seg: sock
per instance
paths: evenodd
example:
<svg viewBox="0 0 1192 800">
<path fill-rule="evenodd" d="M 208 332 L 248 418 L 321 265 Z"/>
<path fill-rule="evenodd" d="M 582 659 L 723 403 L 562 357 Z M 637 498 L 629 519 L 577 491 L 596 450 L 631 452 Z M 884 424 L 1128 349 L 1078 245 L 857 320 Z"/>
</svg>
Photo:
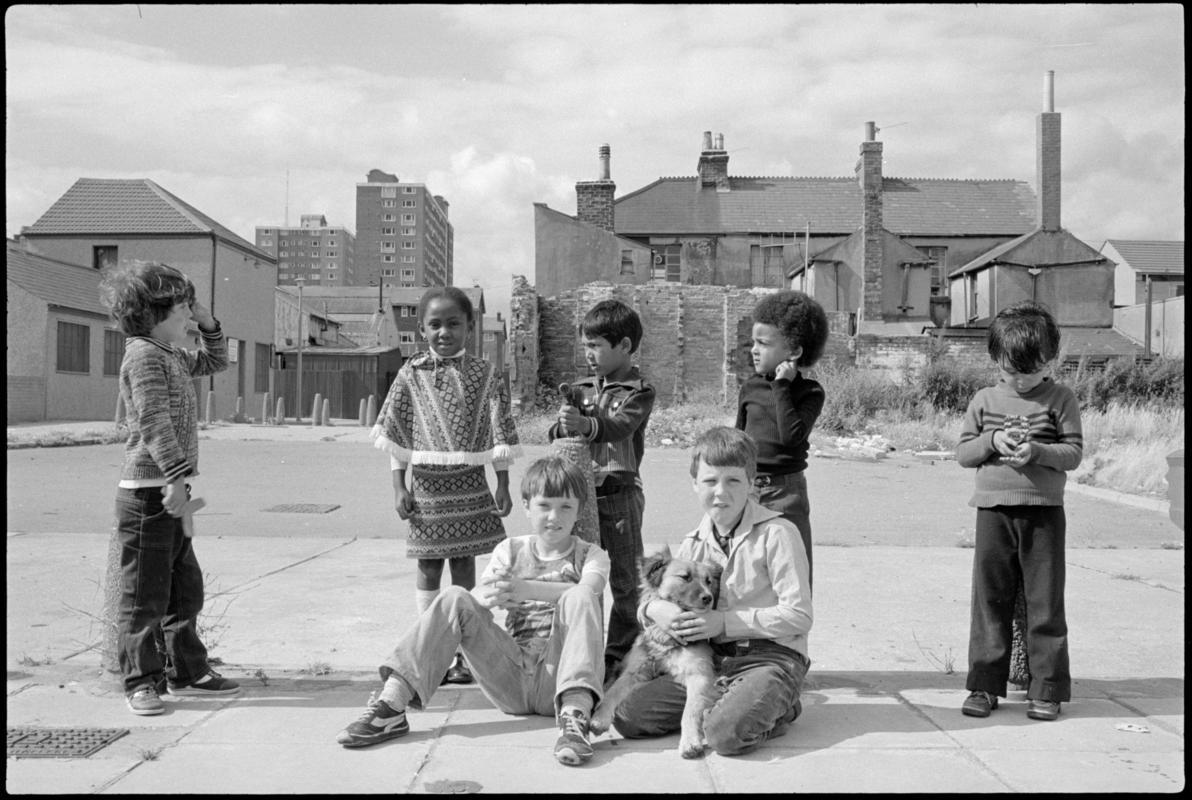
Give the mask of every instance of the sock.
<svg viewBox="0 0 1192 800">
<path fill-rule="evenodd" d="M 560 698 L 560 714 L 569 711 L 573 711 L 581 713 L 585 719 L 590 719 L 595 702 L 592 692 L 585 688 L 572 688 L 562 691 Z"/>
<path fill-rule="evenodd" d="M 399 712 L 404 710 L 414 695 L 414 691 L 404 679 L 394 672 L 387 678 L 379 698 L 386 702 L 390 707 Z"/>
<path fill-rule="evenodd" d="M 438 589 L 429 590 L 423 589 L 416 589 L 416 606 L 419 614 L 424 613 L 429 607 L 435 598 L 439 593 Z"/>
</svg>

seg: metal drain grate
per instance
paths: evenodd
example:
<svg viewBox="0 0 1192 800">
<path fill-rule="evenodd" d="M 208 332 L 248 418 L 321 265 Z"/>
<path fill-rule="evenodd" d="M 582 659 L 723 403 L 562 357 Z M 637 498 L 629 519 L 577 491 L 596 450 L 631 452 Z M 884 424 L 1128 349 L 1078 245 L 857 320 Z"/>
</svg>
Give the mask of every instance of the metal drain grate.
<svg viewBox="0 0 1192 800">
<path fill-rule="evenodd" d="M 293 504 L 284 504 L 278 505 L 265 509 L 266 512 L 299 513 L 328 513 L 339 508 L 339 504 L 320 504 L 297 503 Z"/>
<path fill-rule="evenodd" d="M 6 757 L 55 757 L 62 758 L 87 757 L 130 732 L 127 729 L 10 727 L 6 731 Z"/>
</svg>

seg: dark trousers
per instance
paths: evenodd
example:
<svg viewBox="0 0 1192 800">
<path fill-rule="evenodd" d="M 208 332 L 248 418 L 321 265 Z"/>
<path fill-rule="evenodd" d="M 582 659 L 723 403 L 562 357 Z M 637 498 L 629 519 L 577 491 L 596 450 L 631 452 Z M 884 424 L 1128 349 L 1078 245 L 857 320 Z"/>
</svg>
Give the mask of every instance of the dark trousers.
<svg viewBox="0 0 1192 800">
<path fill-rule="evenodd" d="M 796 526 L 804 545 L 808 561 L 809 589 L 813 583 L 812 546 L 812 537 L 810 518 L 810 506 L 805 471 L 779 475 L 758 475 L 754 482 L 758 493 L 758 502 L 766 508 L 777 512 Z"/>
<path fill-rule="evenodd" d="M 610 557 L 610 585 L 613 601 L 610 615 L 605 655 L 606 667 L 616 667 L 623 660 L 641 629 L 636 618 L 639 593 L 638 561 L 643 557 L 642 522 L 644 510 L 644 496 L 641 489 L 628 484 L 612 494 L 597 497 L 600 534 L 600 545 Z"/>
<path fill-rule="evenodd" d="M 181 519 L 170 516 L 164 509 L 161 486 L 136 489 L 118 489 L 116 506 L 117 532 L 121 545 L 121 594 L 118 615 L 118 657 L 126 693 L 131 694 L 145 684 L 160 688 L 164 677 L 176 685 L 186 685 L 206 674 L 209 669 L 206 650 L 197 633 L 197 617 L 203 606 L 204 591 L 203 576 L 189 538 L 184 535 Z M 157 637 L 163 634 L 166 664 L 159 651 Z"/>
<path fill-rule="evenodd" d="M 1066 702 L 1070 699 L 1071 684 L 1064 599 L 1066 515 L 1062 506 L 1001 506 L 978 509 L 973 570 L 968 674 L 965 688 L 1005 697 L 1011 657 L 1012 624 L 1017 588 L 1022 584 L 1026 603 L 1026 644 L 1031 681 L 1026 695 L 1031 699 Z"/>
</svg>

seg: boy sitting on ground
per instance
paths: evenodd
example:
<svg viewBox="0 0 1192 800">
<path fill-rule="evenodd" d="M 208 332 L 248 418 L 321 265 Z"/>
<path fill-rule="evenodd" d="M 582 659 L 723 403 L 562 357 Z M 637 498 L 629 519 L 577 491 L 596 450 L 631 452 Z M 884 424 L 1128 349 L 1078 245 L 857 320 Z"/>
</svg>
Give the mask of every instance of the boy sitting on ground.
<svg viewBox="0 0 1192 800">
<path fill-rule="evenodd" d="M 419 617 L 378 670 L 385 683 L 379 697 L 370 697 L 365 712 L 336 737 L 344 747 L 368 746 L 409 733 L 405 708 L 422 709 L 438 688 L 458 648 L 463 653 L 480 688 L 496 707 L 506 714 L 555 716 L 560 732 L 553 754 L 564 765 L 580 765 L 592 757 L 588 726 L 592 710 L 603 694 L 603 620 L 599 601 L 609 576 L 609 558 L 603 550 L 572 535 L 583 503 L 588 502 L 586 478 L 578 468 L 560 457 L 547 457 L 530 464 L 521 484 L 522 501 L 530 522 L 531 534 L 507 539 L 497 545 L 477 587 L 470 592 L 455 585 L 444 590 Z M 494 622 L 492 607 L 506 609 L 506 630 Z"/>
</svg>

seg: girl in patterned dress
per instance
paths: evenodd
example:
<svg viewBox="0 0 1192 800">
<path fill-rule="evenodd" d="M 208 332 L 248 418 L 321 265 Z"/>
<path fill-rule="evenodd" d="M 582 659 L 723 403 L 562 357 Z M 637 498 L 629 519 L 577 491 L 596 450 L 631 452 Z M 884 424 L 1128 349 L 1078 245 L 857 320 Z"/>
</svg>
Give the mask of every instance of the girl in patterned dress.
<svg viewBox="0 0 1192 800">
<path fill-rule="evenodd" d="M 490 553 L 506 537 L 501 518 L 508 515 L 513 505 L 508 487 L 508 464 L 521 453 L 506 388 L 492 363 L 464 351 L 476 323 L 472 302 L 462 290 L 450 287 L 430 287 L 421 299 L 418 310 L 419 327 L 430 348 L 405 361 L 389 391 L 371 435 L 376 447 L 390 454 L 396 509 L 400 519 L 408 521 L 407 556 L 418 560 L 416 599 L 419 614 L 427 609 L 439 591 L 445 559 L 450 563 L 452 584 L 470 590 L 475 586 L 475 556 Z M 471 683 L 471 674 L 459 655 L 444 678 L 447 683 Z M 497 476 L 496 492 L 490 493 L 484 466 L 491 463 Z"/>
</svg>

